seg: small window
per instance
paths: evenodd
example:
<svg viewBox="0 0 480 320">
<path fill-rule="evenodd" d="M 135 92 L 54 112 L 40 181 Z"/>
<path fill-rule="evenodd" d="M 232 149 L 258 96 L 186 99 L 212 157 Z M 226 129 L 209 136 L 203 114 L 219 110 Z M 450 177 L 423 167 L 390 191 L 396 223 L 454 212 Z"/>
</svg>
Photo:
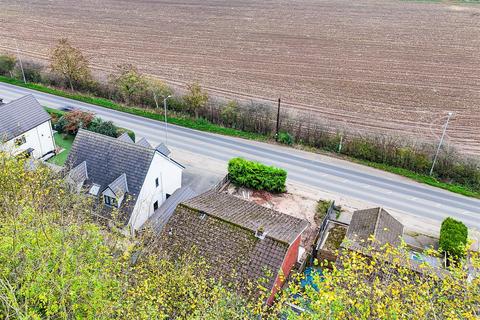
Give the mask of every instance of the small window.
<svg viewBox="0 0 480 320">
<path fill-rule="evenodd" d="M 153 207 L 154 211 L 158 209 L 158 201 L 155 201 L 153 205 Z"/>
<path fill-rule="evenodd" d="M 16 146 L 20 146 L 26 143 L 26 140 L 25 135 L 24 135 L 20 136 L 21 137 L 15 139 L 14 142 Z"/>
<path fill-rule="evenodd" d="M 166 199 L 167 199 L 172 195 L 167 193 L 166 195 Z"/>
<path fill-rule="evenodd" d="M 156 177 L 155 182 L 156 187 L 160 186 L 159 185 L 159 179 L 157 178 Z"/>
<path fill-rule="evenodd" d="M 104 196 L 104 200 L 106 205 L 110 206 L 114 206 L 117 207 L 117 203 L 116 199 L 108 196 Z"/>
</svg>

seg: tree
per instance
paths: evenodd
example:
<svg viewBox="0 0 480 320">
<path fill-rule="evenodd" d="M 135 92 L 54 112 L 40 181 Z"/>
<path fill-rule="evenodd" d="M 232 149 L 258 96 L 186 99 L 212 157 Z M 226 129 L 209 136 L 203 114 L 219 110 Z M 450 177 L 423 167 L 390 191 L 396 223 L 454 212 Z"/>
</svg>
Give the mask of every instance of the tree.
<svg viewBox="0 0 480 320">
<path fill-rule="evenodd" d="M 147 78 L 146 80 L 149 93 L 151 96 L 155 96 L 159 99 L 162 99 L 173 94 L 173 92 L 171 88 L 166 85 L 166 83 L 160 80 L 153 78 Z"/>
<path fill-rule="evenodd" d="M 94 117 L 92 113 L 79 110 L 75 110 L 67 113 L 61 118 L 60 118 L 58 122 L 63 124 L 63 129 L 62 127 L 63 132 L 72 134 L 76 134 L 80 128 L 88 128 Z"/>
<path fill-rule="evenodd" d="M 477 319 L 479 314 L 480 296 L 480 277 L 474 277 L 468 280 L 469 266 L 473 270 L 480 268 L 480 257 L 478 252 L 471 252 L 469 261 L 445 270 L 435 269 L 426 263 L 422 263 L 412 270 L 414 264 L 410 258 L 411 252 L 405 247 L 396 248 L 386 245 L 381 250 L 366 248 L 364 254 L 344 249 L 340 254 L 339 262 L 330 268 L 321 263 L 322 273 L 314 273 L 312 283 L 302 288 L 298 281 L 293 283 L 278 303 L 282 305 L 287 302 L 303 307 L 306 312 L 298 316 L 290 308 L 280 307 L 289 319 L 456 319 Z M 432 249 L 425 254 L 440 254 Z"/>
<path fill-rule="evenodd" d="M 195 114 L 195 118 L 198 119 L 198 113 L 201 108 L 205 107 L 208 101 L 209 97 L 207 92 L 203 91 L 198 83 L 194 83 L 187 86 L 187 93 L 184 97 L 184 100 L 189 110 Z"/>
<path fill-rule="evenodd" d="M 113 85 L 122 98 L 127 104 L 132 103 L 141 103 L 144 96 L 148 89 L 148 83 L 144 75 L 139 72 L 137 68 L 130 64 L 117 65 L 117 71 L 109 76 L 111 84 Z"/>
<path fill-rule="evenodd" d="M 231 101 L 221 110 L 220 115 L 224 124 L 231 127 L 236 125 L 237 120 L 239 113 L 239 105 L 237 101 Z"/>
<path fill-rule="evenodd" d="M 52 71 L 61 75 L 68 83 L 72 92 L 74 89 L 74 85 L 85 85 L 92 81 L 92 78 L 89 66 L 89 62 L 79 49 L 72 46 L 67 38 L 61 38 L 56 45 L 51 51 L 50 56 L 50 67 Z"/>
<path fill-rule="evenodd" d="M 0 55 L 0 74 L 3 75 L 8 75 L 11 77 L 13 76 L 12 72 L 16 64 L 16 59 L 14 56 L 10 55 Z"/>
</svg>

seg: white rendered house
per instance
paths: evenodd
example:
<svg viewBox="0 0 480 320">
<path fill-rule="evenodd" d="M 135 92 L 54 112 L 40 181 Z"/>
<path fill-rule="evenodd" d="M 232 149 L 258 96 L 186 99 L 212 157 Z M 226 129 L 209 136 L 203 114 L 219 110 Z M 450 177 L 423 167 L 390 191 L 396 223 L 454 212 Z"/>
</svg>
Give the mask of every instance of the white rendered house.
<svg viewBox="0 0 480 320">
<path fill-rule="evenodd" d="M 0 150 L 6 151 L 16 155 L 23 154 L 26 156 L 30 156 L 36 159 L 41 158 L 49 154 L 53 154 L 55 150 L 55 143 L 52 129 L 50 116 L 32 95 L 28 95 L 5 104 L 0 104 Z"/>
<path fill-rule="evenodd" d="M 144 223 L 163 203 L 172 194 L 181 187 L 183 166 L 170 158 L 168 149 L 162 144 L 155 149 L 143 138 L 136 143 L 125 134 L 118 138 L 114 138 L 80 129 L 75 139 L 66 164 L 71 169 L 66 177 L 76 190 L 83 190 L 92 196 L 98 197 L 99 201 L 107 208 L 117 207 L 124 215 L 124 221 L 133 230 L 138 230 Z"/>
</svg>

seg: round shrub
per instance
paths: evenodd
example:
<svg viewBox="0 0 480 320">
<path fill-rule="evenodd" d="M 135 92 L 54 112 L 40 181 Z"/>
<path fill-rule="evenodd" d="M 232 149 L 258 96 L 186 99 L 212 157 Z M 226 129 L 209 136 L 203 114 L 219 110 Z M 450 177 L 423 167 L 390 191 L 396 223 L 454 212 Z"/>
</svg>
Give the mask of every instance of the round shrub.
<svg viewBox="0 0 480 320">
<path fill-rule="evenodd" d="M 456 259 L 463 257 L 464 255 L 465 248 L 467 244 L 468 230 L 464 223 L 461 222 L 449 217 L 445 219 L 442 223 L 440 233 L 439 246 L 441 250 Z"/>
</svg>

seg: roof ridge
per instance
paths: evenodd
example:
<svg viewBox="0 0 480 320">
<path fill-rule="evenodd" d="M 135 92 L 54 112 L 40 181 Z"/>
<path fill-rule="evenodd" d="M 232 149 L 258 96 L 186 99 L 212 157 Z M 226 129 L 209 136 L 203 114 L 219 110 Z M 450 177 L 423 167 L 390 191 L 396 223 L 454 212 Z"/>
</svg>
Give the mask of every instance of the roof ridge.
<svg viewBox="0 0 480 320">
<path fill-rule="evenodd" d="M 142 145 L 139 145 L 135 143 L 125 141 L 117 139 L 117 137 L 113 137 L 102 134 L 85 129 L 81 128 L 80 128 L 77 134 L 81 133 L 83 134 L 84 133 L 92 135 L 99 136 L 107 140 L 112 140 L 110 141 L 114 142 L 130 146 L 134 146 L 140 148 L 150 151 L 154 151 L 153 149 L 146 147 Z"/>
</svg>

